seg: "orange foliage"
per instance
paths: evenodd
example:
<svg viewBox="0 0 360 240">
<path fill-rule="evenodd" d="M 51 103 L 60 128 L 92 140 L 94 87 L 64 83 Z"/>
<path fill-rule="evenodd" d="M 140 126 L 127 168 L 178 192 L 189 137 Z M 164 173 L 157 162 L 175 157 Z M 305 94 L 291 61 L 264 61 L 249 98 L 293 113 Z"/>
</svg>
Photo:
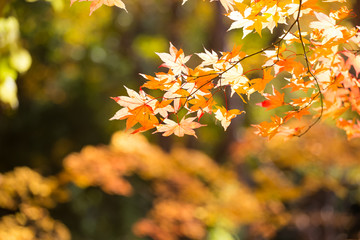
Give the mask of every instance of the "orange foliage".
<svg viewBox="0 0 360 240">
<path fill-rule="evenodd" d="M 359 188 L 360 158 L 360 141 L 356 140 L 348 141 L 334 129 L 318 124 L 311 132 L 300 138 L 294 138 L 285 142 L 280 136 L 274 138 L 270 141 L 261 140 L 248 131 L 244 133 L 243 139 L 232 145 L 232 160 L 241 172 L 252 179 L 257 187 L 254 189 L 256 197 L 260 201 L 277 203 L 279 207 L 284 208 L 283 203 L 299 203 L 321 191 L 330 191 L 339 199 L 345 202 L 346 197 L 354 195 L 354 190 Z M 353 220 L 351 216 L 340 211 L 333 210 L 328 217 L 324 218 L 324 209 L 313 210 L 299 209 L 293 206 L 287 210 L 291 215 L 290 223 L 302 231 L 313 226 L 324 226 L 328 224 L 336 224 L 330 228 L 345 231 Z M 252 168 L 250 172 L 246 172 L 248 164 L 257 166 Z M 355 194 L 360 194 L 357 189 Z M 359 202 L 360 198 L 354 201 Z"/>
<path fill-rule="evenodd" d="M 359 54 L 360 38 L 359 26 L 349 28 L 342 21 L 351 15 L 351 11 L 345 5 L 335 10 L 327 11 L 319 6 L 317 1 L 297 0 L 261 0 L 248 2 L 228 0 L 220 0 L 227 13 L 226 16 L 233 21 L 229 30 L 240 29 L 245 37 L 249 34 L 261 34 L 265 28 L 272 32 L 280 23 L 290 26 L 276 40 L 267 47 L 254 52 L 247 52 L 239 46 L 235 46 L 233 50 L 218 53 L 206 50 L 202 53 L 196 53 L 201 62 L 193 68 L 187 65 L 191 56 L 186 56 L 182 49 L 178 49 L 170 43 L 169 53 L 156 53 L 164 63 L 159 66 L 169 69 L 165 72 L 155 73 L 156 77 L 142 74 L 146 81 L 141 87 L 138 94 L 132 90 L 127 89 L 129 97 L 122 96 L 114 98 L 122 107 L 111 119 L 127 120 L 127 128 L 136 127 L 135 132 L 157 129 L 153 132 L 164 132 L 164 137 L 173 134 L 181 137 L 186 134 L 196 136 L 193 129 L 203 125 L 194 121 L 199 121 L 204 113 L 215 114 L 215 118 L 220 120 L 225 130 L 237 114 L 227 117 L 217 109 L 229 110 L 227 106 L 213 96 L 220 92 L 231 91 L 231 96 L 236 92 L 245 103 L 244 94 L 249 98 L 254 93 L 258 93 L 266 99 L 259 104 L 268 110 L 286 106 L 287 110 L 272 116 L 270 122 L 265 121 L 255 126 L 259 135 L 270 138 L 276 135 L 281 135 L 287 138 L 304 135 L 321 118 L 345 118 L 350 110 L 358 119 L 360 111 L 360 94 L 358 77 L 360 69 L 360 58 Z M 272 79 L 282 80 L 285 84 L 284 88 L 291 88 L 290 94 L 273 89 L 273 93 L 265 93 L 265 89 Z M 257 68 L 244 71 L 243 60 L 260 54 L 264 56 Z M 360 136 L 351 133 L 358 130 L 357 122 L 347 119 L 346 131 L 351 138 Z M 163 93 L 157 99 L 144 92 L 143 88 L 156 89 Z M 249 79 L 248 72 L 263 71 L 263 78 Z M 309 115 L 317 120 L 304 127 L 303 116 Z M 191 122 L 186 131 L 181 128 L 181 124 Z M 305 21 L 309 21 L 308 27 L 301 25 Z M 343 129 L 342 119 L 337 125 Z M 344 2 L 341 0 L 332 0 L 331 2 Z M 289 120 L 296 121 L 297 125 L 292 124 Z M 238 109 L 238 113 L 244 112 Z"/>
<path fill-rule="evenodd" d="M 150 184 L 153 196 L 152 208 L 143 219 L 139 220 L 133 227 L 134 233 L 139 236 L 149 236 L 154 240 L 203 239 L 213 232 L 222 231 L 235 234 L 241 226 L 248 226 L 248 235 L 255 237 L 260 235 L 269 239 L 279 229 L 289 224 L 299 228 L 309 227 L 309 219 L 313 218 L 319 224 L 327 224 L 319 211 L 306 212 L 291 206 L 324 189 L 332 192 L 341 200 L 353 191 L 347 185 L 359 186 L 358 176 L 360 165 L 358 161 L 360 157 L 360 141 L 348 142 L 332 129 L 319 125 L 310 133 L 301 138 L 291 139 L 285 143 L 280 135 L 268 142 L 255 136 L 249 131 L 245 132 L 241 140 L 233 144 L 230 159 L 226 164 L 220 165 L 200 152 L 176 147 L 168 153 L 149 143 L 140 135 L 130 135 L 120 132 L 115 134 L 109 146 L 95 147 L 86 147 L 79 153 L 73 154 L 66 158 L 64 162 L 67 176 L 81 187 L 98 186 L 108 193 L 126 195 L 138 190 L 131 187 L 131 176 L 135 174 Z M 352 219 L 347 215 L 339 212 L 336 216 L 342 219 L 339 228 Z"/>
<path fill-rule="evenodd" d="M 142 236 L 146 235 L 158 240 L 171 239 L 177 239 L 184 237 L 191 239 L 204 239 L 207 229 L 221 227 L 230 232 L 235 231 L 239 226 L 256 222 L 260 222 L 273 232 L 279 226 L 285 224 L 288 217 L 281 209 L 275 212 L 266 210 L 268 206 L 258 200 L 249 188 L 243 183 L 238 181 L 236 173 L 231 167 L 220 166 L 207 156 L 198 151 L 179 148 L 174 148 L 170 153 L 166 153 L 159 148 L 147 142 L 142 135 L 129 135 L 125 133 L 119 132 L 114 135 L 110 147 L 86 147 L 79 153 L 71 155 L 65 159 L 64 163 L 67 174 L 74 182 L 83 187 L 91 185 L 99 186 L 108 193 L 126 195 L 130 193 L 127 177 L 136 174 L 151 184 L 155 197 L 153 207 L 146 217 L 135 224 L 134 231 L 137 235 Z"/>
</svg>

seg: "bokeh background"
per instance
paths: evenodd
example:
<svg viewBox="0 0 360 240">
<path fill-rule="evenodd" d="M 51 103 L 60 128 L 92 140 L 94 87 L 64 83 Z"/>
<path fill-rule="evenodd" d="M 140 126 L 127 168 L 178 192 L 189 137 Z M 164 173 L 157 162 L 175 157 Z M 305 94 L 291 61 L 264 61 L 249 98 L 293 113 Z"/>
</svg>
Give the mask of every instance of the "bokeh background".
<svg viewBox="0 0 360 240">
<path fill-rule="evenodd" d="M 72 239 L 76 240 L 149 239 L 161 240 L 192 239 L 226 240 L 247 239 L 360 239 L 360 142 L 356 139 L 350 141 L 330 123 L 320 123 L 303 137 L 285 142 L 276 138 L 270 141 L 255 136 L 250 125 L 267 119 L 272 112 L 266 112 L 256 105 L 256 96 L 247 106 L 237 97 L 231 98 L 228 105 L 246 110 L 247 114 L 235 119 L 226 132 L 211 116 L 203 116 L 208 126 L 197 130 L 198 139 L 191 137 L 163 137 L 159 134 L 129 135 L 121 131 L 125 126 L 123 121 L 108 121 L 118 109 L 118 105 L 109 97 L 127 94 L 123 85 L 136 90 L 144 82 L 138 73 L 153 74 L 162 62 L 154 52 L 167 52 L 171 41 L 176 47 L 184 49 L 186 55 L 209 49 L 219 51 L 231 49 L 235 44 L 242 44 L 249 54 L 266 46 L 283 31 L 264 32 L 262 37 L 250 35 L 243 39 L 241 31 L 226 32 L 230 24 L 219 2 L 192 0 L 181 6 L 181 0 L 167 0 L 125 1 L 128 11 L 103 6 L 89 17 L 89 2 L 77 3 L 70 7 L 70 0 L 2 0 L 0 6 L 0 239 Z M 346 3 L 356 12 L 360 9 L 358 1 Z M 359 17 L 351 19 L 348 24 L 359 24 Z M 256 57 L 248 63 L 250 68 L 258 62 Z M 327 3 L 322 6 L 329 9 L 334 6 Z"/>
</svg>

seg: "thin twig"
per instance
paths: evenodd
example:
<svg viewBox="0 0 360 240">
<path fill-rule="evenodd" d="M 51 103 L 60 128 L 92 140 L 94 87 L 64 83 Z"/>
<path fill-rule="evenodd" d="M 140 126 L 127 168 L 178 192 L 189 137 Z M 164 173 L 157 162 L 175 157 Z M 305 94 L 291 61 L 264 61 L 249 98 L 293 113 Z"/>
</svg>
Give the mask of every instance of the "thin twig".
<svg viewBox="0 0 360 240">
<path fill-rule="evenodd" d="M 321 108 L 319 117 L 311 124 L 310 124 L 304 132 L 298 135 L 298 137 L 300 137 L 307 133 L 311 128 L 319 122 L 322 117 L 323 113 L 324 106 L 323 101 L 323 95 L 317 78 L 312 71 L 305 47 L 302 36 L 301 31 L 300 21 L 299 16 L 296 20 L 299 33 L 299 39 L 301 43 L 302 48 L 304 57 L 306 64 L 308 72 L 313 78 L 315 82 L 315 84 L 318 90 L 318 94 L 315 95 L 319 95 Z M 302 0 L 300 0 L 299 7 L 299 12 L 298 16 L 300 15 L 300 11 L 302 2 Z M 312 99 L 311 103 L 313 101 Z"/>
</svg>

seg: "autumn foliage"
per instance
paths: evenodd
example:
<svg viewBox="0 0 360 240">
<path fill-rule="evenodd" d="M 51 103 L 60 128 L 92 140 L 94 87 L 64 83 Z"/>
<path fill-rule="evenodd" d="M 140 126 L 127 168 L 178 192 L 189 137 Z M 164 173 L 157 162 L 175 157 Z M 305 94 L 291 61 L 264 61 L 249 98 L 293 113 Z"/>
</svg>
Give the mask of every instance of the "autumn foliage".
<svg viewBox="0 0 360 240">
<path fill-rule="evenodd" d="M 31 240 L 35 239 L 42 240 L 51 239 L 70 240 L 70 233 L 63 223 L 52 218 L 49 213 L 48 209 L 54 208 L 58 202 L 63 202 L 67 200 L 67 193 L 56 177 L 47 178 L 43 177 L 34 171 L 26 167 L 19 167 L 10 172 L 0 175 L 0 209 L 6 209 L 14 214 L 4 215 L 0 220 L 0 235 L 1 239 Z"/>
<path fill-rule="evenodd" d="M 226 158 L 226 164 L 221 165 L 199 151 L 175 147 L 168 153 L 151 144 L 141 135 L 132 135 L 122 132 L 115 133 L 110 145 L 101 147 L 87 146 L 79 153 L 75 153 L 64 159 L 65 174 L 80 187 L 98 186 L 107 193 L 128 196 L 139 191 L 132 183 L 132 177 L 137 176 L 146 182 L 153 195 L 151 209 L 133 225 L 133 232 L 139 236 L 149 236 L 154 240 L 199 239 L 233 239 L 242 229 L 247 240 L 259 237 L 269 239 L 282 229 L 295 228 L 301 239 L 309 239 L 307 234 L 318 234 L 320 240 L 324 238 L 318 227 L 330 228 L 338 234 L 347 232 L 348 236 L 357 236 L 356 220 L 341 207 L 336 208 L 336 203 L 349 204 L 354 204 L 360 200 L 352 197 L 359 194 L 359 142 L 355 140 L 350 144 L 333 129 L 318 125 L 305 137 L 289 140 L 285 144 L 280 135 L 269 141 L 260 139 L 249 130 L 245 132 L 243 138 L 231 146 L 232 154 Z M 332 199 L 323 203 L 321 197 Z M 321 140 L 327 138 L 326 143 Z"/>
<path fill-rule="evenodd" d="M 133 228 L 134 232 L 140 236 L 150 236 L 154 239 L 163 240 L 179 239 L 183 237 L 190 239 L 204 239 L 207 234 L 207 228 L 231 232 L 237 229 L 239 225 L 260 222 L 272 230 L 285 223 L 286 216 L 277 211 L 278 217 L 269 212 L 265 213 L 266 206 L 262 204 L 245 184 L 238 181 L 236 173 L 229 167 L 220 166 L 207 156 L 200 152 L 181 148 L 174 148 L 170 153 L 166 153 L 156 146 L 151 144 L 141 135 L 134 135 L 118 132 L 113 137 L 111 145 L 107 147 L 96 147 L 90 146 L 86 147 L 79 153 L 72 154 L 66 158 L 64 164 L 66 172 L 75 183 L 82 187 L 93 186 L 98 186 L 108 193 L 127 196 L 137 190 L 133 188 L 127 178 L 135 174 L 149 183 L 154 195 L 153 206 L 145 218 L 138 221 Z M 269 217 L 277 219 L 275 224 Z M 191 164 L 184 160 L 191 159 Z"/>
<path fill-rule="evenodd" d="M 220 0 L 227 13 L 226 16 L 233 21 L 229 29 L 243 32 L 243 38 L 250 34 L 262 34 L 263 30 L 273 33 L 275 28 L 283 32 L 267 47 L 256 52 L 246 52 L 245 46 L 235 46 L 232 50 L 218 53 L 204 49 L 205 52 L 196 54 L 200 60 L 197 66 L 191 67 L 187 65 L 190 58 L 182 49 L 178 49 L 170 43 L 169 53 L 156 53 L 164 63 L 160 66 L 168 69 L 164 72 L 159 72 L 152 76 L 141 74 L 145 81 L 138 93 L 127 88 L 128 97 L 121 96 L 113 99 L 122 107 L 112 119 L 126 120 L 126 129 L 137 128 L 134 132 L 145 131 L 155 128 L 165 136 L 173 134 L 180 136 L 187 134 L 196 136 L 193 130 L 204 125 L 197 123 L 204 114 L 214 114 L 216 119 L 220 121 L 225 130 L 236 116 L 244 112 L 240 110 L 231 109 L 214 95 L 231 91 L 231 96 L 236 93 L 246 102 L 256 93 L 261 95 L 266 99 L 258 104 L 268 110 L 282 107 L 281 114 L 273 115 L 270 122 L 264 122 L 254 125 L 258 135 L 271 138 L 278 134 L 288 137 L 301 136 L 322 118 L 336 119 L 338 127 L 346 130 L 348 138 L 359 137 L 359 123 L 356 119 L 359 113 L 359 86 L 358 79 L 359 67 L 358 50 L 360 42 L 359 27 L 351 27 L 343 21 L 352 16 L 352 11 L 345 5 L 335 5 L 334 10 L 326 11 L 315 1 L 292 0 L 276 1 L 262 1 Z M 247 68 L 246 59 L 262 54 L 262 63 L 255 69 Z M 115 1 L 92 1 L 91 14 L 100 4 L 115 5 Z M 301 121 L 306 114 L 314 117 L 313 123 L 306 125 Z M 263 77 L 257 78 L 249 78 L 249 73 L 257 72 Z M 147 94 L 144 89 L 157 90 L 155 95 Z M 274 81 L 283 82 L 283 87 L 274 87 Z M 342 1 L 328 0 L 328 4 Z M 308 26 L 304 26 L 304 21 L 309 22 Z M 122 1 L 119 7 L 124 8 Z M 287 122 L 294 121 L 290 126 Z M 268 87 L 273 90 L 267 92 Z"/>
<path fill-rule="evenodd" d="M 155 240 L 200 239 L 234 239 L 240 235 L 246 239 L 271 238 L 288 229 L 295 231 L 299 239 L 308 239 L 315 234 L 320 239 L 326 239 L 326 234 L 321 229 L 331 229 L 333 235 L 344 235 L 350 238 L 359 236 L 356 217 L 348 208 L 360 203 L 359 179 L 360 167 L 358 162 L 360 142 L 352 140 L 350 143 L 332 128 L 317 124 L 310 133 L 300 138 L 294 138 L 284 143 L 282 136 L 276 136 L 270 141 L 256 137 L 250 129 L 243 132 L 243 138 L 231 144 L 231 154 L 224 158 L 224 164 L 220 164 L 201 152 L 180 147 L 174 147 L 166 153 L 157 146 L 150 143 L 141 135 L 132 135 L 122 132 L 115 133 L 110 144 L 106 146 L 86 146 L 78 153 L 74 153 L 65 158 L 63 172 L 55 177 L 43 177 L 29 168 L 21 167 L 0 176 L 0 207 L 10 212 L 0 219 L 0 237 L 11 237 L 15 239 L 55 239 L 66 240 L 70 239 L 70 231 L 58 220 L 54 220 L 48 212 L 60 202 L 75 201 L 75 196 L 68 196 L 69 191 L 65 191 L 64 183 L 74 183 L 80 188 L 100 188 L 107 194 L 129 197 L 140 193 L 149 203 L 150 209 L 143 212 L 132 226 L 132 231 L 139 237 L 147 236 Z M 146 185 L 147 194 L 134 182 L 134 178 L 140 178 Z"/>
<path fill-rule="evenodd" d="M 0 0 L 0 13 L 7 12 L 0 19 L 0 58 L 0 101 L 11 106 L 6 112 L 6 122 L 0 113 L 1 150 L 7 153 L 7 163 L 1 166 L 9 172 L 0 173 L 0 239 L 21 240 L 117 239 L 190 240 L 285 239 L 360 239 L 360 141 L 360 83 L 360 28 L 351 22 L 355 15 L 351 5 L 343 0 L 218 0 L 228 24 L 228 31 L 237 31 L 239 44 L 216 51 L 207 48 L 192 55 L 172 42 L 165 47 L 170 50 L 153 53 L 161 63 L 156 73 L 140 73 L 141 86 L 136 89 L 125 86 L 126 96 L 110 97 L 121 107 L 109 120 L 122 120 L 127 130 L 115 132 L 108 144 L 112 130 L 98 127 L 94 120 L 98 115 L 90 115 L 88 105 L 97 112 L 100 106 L 89 100 L 103 83 L 101 80 L 130 67 L 125 63 L 128 56 L 110 52 L 122 51 L 118 39 L 125 27 L 113 35 L 92 38 L 100 28 L 116 19 L 118 26 L 125 18 L 102 15 L 98 9 L 104 5 L 117 7 L 131 14 L 129 0 L 89 0 L 90 12 L 81 10 L 85 16 L 76 22 L 78 28 L 68 28 L 72 23 L 67 16 L 81 13 L 56 10 L 57 0 L 50 0 L 53 8 L 44 15 L 43 24 L 48 27 L 41 32 L 36 20 L 30 19 L 25 27 L 20 26 L 25 20 L 16 17 L 12 7 L 23 4 L 18 1 L 13 5 Z M 211 117 L 225 130 L 233 128 L 235 118 L 258 114 L 262 116 L 249 117 L 243 122 L 253 128 L 237 128 L 229 138 L 208 132 L 209 139 L 197 140 L 197 132 L 209 125 Z M 257 49 L 248 47 L 247 41 L 271 36 L 271 43 Z M 53 25 L 46 25 L 51 11 L 58 11 L 59 16 Z M 148 138 L 138 133 L 146 131 L 163 135 Z M 164 138 L 171 135 L 196 137 L 179 140 Z M 192 0 L 175 1 L 187 8 Z M 70 4 L 80 6 L 84 0 L 70 0 Z M 208 154 L 187 147 L 201 148 L 205 145 Z M 220 154 L 214 154 L 210 148 L 216 144 Z M 102 42 L 112 47 L 104 49 L 96 45 Z M 31 167 L 15 167 L 24 161 Z M 69 40 L 59 45 L 60 35 Z M 110 89 L 117 84 L 113 82 L 104 83 Z M 111 125 L 101 111 L 106 127 Z M 136 35 L 141 32 L 140 28 L 128 33 Z M 30 11 L 24 5 L 18 13 Z M 156 141 L 164 143 L 164 149 L 156 145 Z M 34 38 L 37 46 L 29 47 Z M 215 4 L 216 0 L 209 0 L 206 4 Z M 71 109 L 70 114 L 64 114 L 66 108 Z M 236 97 L 241 104 L 233 104 Z M 173 28 L 181 34 L 181 28 Z M 70 96 L 79 90 L 78 96 Z M 37 37 L 28 37 L 39 32 Z M 52 45 L 44 46 L 48 40 Z M 22 35 L 28 36 L 23 42 Z"/>
</svg>

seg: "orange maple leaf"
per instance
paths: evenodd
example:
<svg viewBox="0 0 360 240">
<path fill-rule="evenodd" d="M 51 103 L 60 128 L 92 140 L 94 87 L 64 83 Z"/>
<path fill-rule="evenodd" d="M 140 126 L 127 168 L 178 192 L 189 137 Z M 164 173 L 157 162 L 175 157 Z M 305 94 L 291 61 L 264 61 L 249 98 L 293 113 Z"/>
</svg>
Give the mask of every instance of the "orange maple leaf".
<svg viewBox="0 0 360 240">
<path fill-rule="evenodd" d="M 165 88 L 165 83 L 169 80 L 165 78 L 163 79 L 143 74 L 139 74 L 142 76 L 146 79 L 149 80 L 142 85 L 143 88 L 154 89 L 164 90 Z"/>
<path fill-rule="evenodd" d="M 200 95 L 198 95 L 194 98 L 189 100 L 188 103 L 192 105 L 190 108 L 190 111 L 193 112 L 197 112 L 197 115 L 199 119 L 201 118 L 204 113 L 204 112 L 211 113 L 212 111 L 212 107 L 214 103 L 214 101 L 210 94 L 209 98 L 206 98 Z"/>
<path fill-rule="evenodd" d="M 258 104 L 256 104 L 266 108 L 268 110 L 279 107 L 284 105 L 284 93 L 281 93 L 274 88 L 274 85 L 273 87 L 273 94 L 264 93 L 265 98 L 267 98 L 268 99 Z"/>
<path fill-rule="evenodd" d="M 209 93 L 212 88 L 213 90 L 214 85 L 212 81 L 212 80 L 218 76 L 218 74 L 214 71 L 204 71 L 198 67 L 193 70 L 189 69 L 189 77 L 187 78 L 187 82 L 194 83 L 196 88 L 197 90 L 198 88 L 201 92 L 208 93 Z"/>
<path fill-rule="evenodd" d="M 271 73 L 271 68 L 267 69 L 264 69 L 263 72 L 263 78 L 252 79 L 251 81 L 250 81 L 252 85 L 251 87 L 255 89 L 257 91 L 263 93 L 264 90 L 266 86 L 274 77 Z"/>
<path fill-rule="evenodd" d="M 280 126 L 284 123 L 284 119 L 279 117 L 275 115 L 274 117 L 271 117 L 271 122 L 263 122 L 257 125 L 251 125 L 256 128 L 257 128 L 257 131 L 255 133 L 261 136 L 270 138 L 269 139 L 269 140 L 277 134 Z"/>
<path fill-rule="evenodd" d="M 295 58 L 287 58 L 282 60 L 281 60 L 276 64 L 281 67 L 280 68 L 278 73 L 283 72 L 281 71 L 286 71 L 292 73 L 296 74 L 294 75 L 299 75 L 303 73 L 305 70 L 303 64 L 295 60 Z"/>
<path fill-rule="evenodd" d="M 142 126 L 142 131 L 150 129 L 154 127 L 158 124 L 158 120 L 154 113 L 155 108 L 156 110 L 157 101 L 148 95 L 142 90 L 138 93 L 133 90 L 129 89 L 125 87 L 129 96 L 130 97 L 122 96 L 113 98 L 118 104 L 124 107 L 115 114 L 110 120 L 121 119 L 127 119 L 126 126 L 126 130 L 132 127 L 138 123 Z"/>
<path fill-rule="evenodd" d="M 153 115 L 153 111 L 150 106 L 146 105 L 141 105 L 141 106 L 129 111 L 132 114 L 128 116 L 126 124 L 126 129 L 128 129 L 132 127 L 137 123 L 141 124 L 144 129 L 145 127 L 144 131 L 153 128 L 157 123 L 158 125 L 158 119 Z"/>
</svg>

